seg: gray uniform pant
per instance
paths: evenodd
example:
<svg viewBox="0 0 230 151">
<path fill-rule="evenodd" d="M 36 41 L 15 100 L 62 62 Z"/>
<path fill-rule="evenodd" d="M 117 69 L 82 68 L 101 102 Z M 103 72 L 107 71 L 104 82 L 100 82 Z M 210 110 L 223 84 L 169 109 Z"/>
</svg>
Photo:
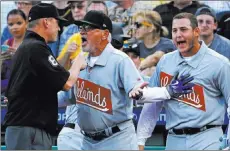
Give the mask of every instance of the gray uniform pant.
<svg viewBox="0 0 230 151">
<path fill-rule="evenodd" d="M 6 145 L 6 149 L 9 150 L 51 150 L 52 148 L 52 140 L 50 134 L 49 134 L 43 130 L 37 128 L 22 126 L 8 126 L 6 129 L 5 139 Z"/>
<path fill-rule="evenodd" d="M 221 127 L 214 127 L 216 128 L 211 128 L 199 133 L 191 135 L 182 135 L 168 134 L 166 144 L 166 150 L 219 150 L 221 144 L 219 140 L 223 135 L 223 132 Z"/>
</svg>

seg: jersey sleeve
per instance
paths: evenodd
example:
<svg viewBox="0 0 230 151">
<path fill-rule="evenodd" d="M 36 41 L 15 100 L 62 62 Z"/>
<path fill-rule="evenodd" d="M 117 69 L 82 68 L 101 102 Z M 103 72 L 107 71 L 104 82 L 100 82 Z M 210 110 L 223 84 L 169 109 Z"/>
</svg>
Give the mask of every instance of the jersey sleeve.
<svg viewBox="0 0 230 151">
<path fill-rule="evenodd" d="M 29 58 L 30 59 L 29 61 L 31 64 L 31 66 L 37 76 L 41 77 L 44 82 L 44 86 L 52 88 L 54 91 L 58 91 L 61 90 L 68 79 L 69 77 L 69 72 L 64 69 L 56 60 L 51 53 L 51 50 L 46 46 L 41 44 L 37 44 L 35 49 L 31 50 L 32 51 L 31 55 L 32 54 Z"/>
<path fill-rule="evenodd" d="M 128 58 L 125 58 L 120 62 L 119 67 L 119 75 L 121 80 L 123 84 L 123 86 L 127 94 L 131 91 L 134 87 L 135 86 L 144 82 L 144 81 L 135 66 L 131 59 L 127 57 Z"/>
</svg>

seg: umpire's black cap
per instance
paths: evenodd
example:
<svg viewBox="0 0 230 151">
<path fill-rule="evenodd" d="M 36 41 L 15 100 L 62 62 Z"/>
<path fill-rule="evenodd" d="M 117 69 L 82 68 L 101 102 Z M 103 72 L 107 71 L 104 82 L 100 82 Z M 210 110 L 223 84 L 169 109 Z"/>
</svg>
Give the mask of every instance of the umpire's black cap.
<svg viewBox="0 0 230 151">
<path fill-rule="evenodd" d="M 42 18 L 54 18 L 60 21 L 67 21 L 67 20 L 59 16 L 58 12 L 55 6 L 51 4 L 45 3 L 40 3 L 38 4 L 33 6 L 30 11 L 28 17 L 29 22 Z"/>
</svg>

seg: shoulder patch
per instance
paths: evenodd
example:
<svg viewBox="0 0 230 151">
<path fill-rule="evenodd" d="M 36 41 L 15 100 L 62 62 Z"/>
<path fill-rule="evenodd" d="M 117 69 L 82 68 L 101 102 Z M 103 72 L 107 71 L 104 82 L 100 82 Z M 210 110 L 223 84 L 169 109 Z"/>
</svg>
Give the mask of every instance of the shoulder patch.
<svg viewBox="0 0 230 151">
<path fill-rule="evenodd" d="M 48 60 L 51 64 L 52 66 L 57 67 L 58 65 L 57 61 L 55 59 L 52 55 L 49 55 Z"/>
</svg>

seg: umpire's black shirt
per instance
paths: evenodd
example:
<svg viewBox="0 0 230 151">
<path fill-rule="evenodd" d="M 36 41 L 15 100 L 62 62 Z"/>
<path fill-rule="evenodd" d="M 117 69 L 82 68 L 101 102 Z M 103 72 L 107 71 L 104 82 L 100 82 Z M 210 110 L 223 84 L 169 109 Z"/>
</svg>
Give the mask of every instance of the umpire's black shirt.
<svg viewBox="0 0 230 151">
<path fill-rule="evenodd" d="M 6 94 L 8 98 L 8 110 L 4 120 L 3 125 L 8 126 L 29 126 L 39 128 L 44 130 L 52 135 L 56 130 L 58 111 L 57 92 L 62 89 L 67 80 L 69 76 L 69 72 L 57 63 L 52 54 L 51 49 L 47 45 L 44 39 L 36 33 L 28 30 L 23 41 L 16 52 L 13 59 L 11 76 L 9 82 Z"/>
</svg>

